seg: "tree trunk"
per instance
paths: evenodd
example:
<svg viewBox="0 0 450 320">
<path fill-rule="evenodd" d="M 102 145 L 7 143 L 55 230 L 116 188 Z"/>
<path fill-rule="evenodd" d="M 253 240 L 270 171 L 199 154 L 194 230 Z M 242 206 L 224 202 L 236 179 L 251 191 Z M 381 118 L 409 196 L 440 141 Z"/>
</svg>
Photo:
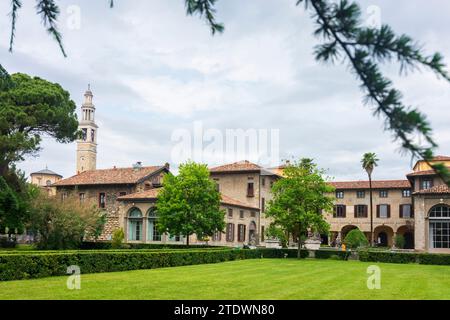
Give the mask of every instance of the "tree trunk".
<svg viewBox="0 0 450 320">
<path fill-rule="evenodd" d="M 370 205 L 370 245 L 373 246 L 374 246 L 374 241 L 373 224 L 373 202 L 372 187 L 372 183 L 371 176 L 369 173 L 369 187 Z"/>
<path fill-rule="evenodd" d="M 189 235 L 187 235 L 186 238 L 186 246 L 189 247 Z"/>
<path fill-rule="evenodd" d="M 301 226 L 299 222 L 298 227 L 298 245 L 297 258 L 300 259 L 301 259 L 301 244 L 302 246 L 301 239 Z"/>
</svg>

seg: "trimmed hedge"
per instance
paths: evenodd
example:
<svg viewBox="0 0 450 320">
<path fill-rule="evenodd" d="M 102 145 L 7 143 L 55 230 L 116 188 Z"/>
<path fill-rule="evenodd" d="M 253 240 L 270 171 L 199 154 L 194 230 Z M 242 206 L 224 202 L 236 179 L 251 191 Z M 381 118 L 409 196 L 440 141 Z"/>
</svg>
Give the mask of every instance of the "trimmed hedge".
<svg viewBox="0 0 450 320">
<path fill-rule="evenodd" d="M 213 250 L 169 250 L 149 251 L 145 250 L 135 251 L 124 250 L 120 251 L 107 250 L 103 251 L 89 251 L 31 254 L 6 254 L 0 255 L 0 281 L 15 280 L 67 275 L 67 267 L 74 265 L 79 266 L 82 274 L 93 273 L 122 271 L 202 264 L 244 259 L 272 258 L 297 257 L 297 250 L 259 249 L 250 250 L 244 249 L 217 249 Z M 308 252 L 302 251 L 302 257 L 306 257 Z"/>
<path fill-rule="evenodd" d="M 361 250 L 357 253 L 359 253 L 359 261 L 372 262 L 397 263 L 401 264 L 410 263 L 417 263 L 417 256 L 420 254 L 414 253 L 407 253 L 399 252 L 383 251 Z"/>
<path fill-rule="evenodd" d="M 125 243 L 126 246 L 131 249 L 185 249 L 208 248 L 213 247 L 209 245 L 192 245 L 188 246 L 180 244 L 169 244 L 147 243 Z M 79 249 L 84 250 L 103 250 L 112 249 L 112 242 L 82 242 Z"/>
<path fill-rule="evenodd" d="M 315 251 L 315 258 L 320 259 L 331 259 L 336 257 L 339 260 L 347 260 L 351 253 L 349 251 L 331 250 L 327 250 L 322 249 Z"/>
<path fill-rule="evenodd" d="M 418 257 L 418 261 L 420 264 L 429 265 L 450 265 L 450 255 L 448 254 L 429 254 L 425 253 L 423 254 L 419 254 Z"/>
<path fill-rule="evenodd" d="M 378 262 L 391 263 L 417 263 L 425 265 L 450 265 L 450 255 L 448 254 L 417 253 L 398 252 L 382 251 L 361 250 L 359 253 L 359 257 L 360 261 Z"/>
</svg>

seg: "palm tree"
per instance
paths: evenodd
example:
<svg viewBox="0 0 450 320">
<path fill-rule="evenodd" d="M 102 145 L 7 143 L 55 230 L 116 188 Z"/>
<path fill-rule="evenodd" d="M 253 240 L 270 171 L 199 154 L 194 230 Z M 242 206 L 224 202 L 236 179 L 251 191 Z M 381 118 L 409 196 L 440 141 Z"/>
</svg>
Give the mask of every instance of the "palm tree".
<svg viewBox="0 0 450 320">
<path fill-rule="evenodd" d="M 369 179 L 369 184 L 370 206 L 370 243 L 372 247 L 374 244 L 373 221 L 373 207 L 372 186 L 372 176 L 373 170 L 378 164 L 379 159 L 378 159 L 376 154 L 374 153 L 365 153 L 362 158 L 361 162 L 363 169 L 367 172 Z"/>
</svg>

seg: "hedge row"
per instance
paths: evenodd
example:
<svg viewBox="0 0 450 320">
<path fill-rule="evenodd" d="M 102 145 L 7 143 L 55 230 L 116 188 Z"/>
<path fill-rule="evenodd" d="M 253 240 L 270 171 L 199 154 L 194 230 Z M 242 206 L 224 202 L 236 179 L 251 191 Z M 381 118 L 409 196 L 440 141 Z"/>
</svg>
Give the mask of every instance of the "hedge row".
<svg viewBox="0 0 450 320">
<path fill-rule="evenodd" d="M 213 246 L 207 245 L 191 245 L 189 246 L 181 244 L 170 244 L 148 243 L 127 243 L 126 246 L 131 249 L 182 249 L 205 248 L 210 248 Z M 111 242 L 84 242 L 80 244 L 80 249 L 85 250 L 100 250 L 111 249 Z"/>
<path fill-rule="evenodd" d="M 248 250 L 229 249 L 227 250 L 205 250 L 135 251 L 82 251 L 71 253 L 23 254 L 10 254 L 0 255 L 0 281 L 48 277 L 66 275 L 67 267 L 75 265 L 79 267 L 82 274 L 93 273 L 122 271 L 168 267 L 221 262 L 243 259 L 297 257 L 297 250 L 262 249 Z M 302 257 L 306 257 L 308 252 L 302 251 Z"/>
<path fill-rule="evenodd" d="M 315 258 L 320 259 L 327 259 L 344 260 L 348 260 L 349 255 L 350 257 L 350 252 L 348 251 L 328 250 L 321 249 L 316 251 L 315 252 Z"/>
<path fill-rule="evenodd" d="M 396 263 L 417 263 L 425 265 L 450 265 L 450 255 L 446 254 L 415 253 L 381 251 L 361 250 L 359 253 L 359 260 L 362 261 L 373 262 Z"/>
<path fill-rule="evenodd" d="M 81 249 L 75 250 L 10 250 L 0 251 L 0 255 L 41 255 L 57 253 L 61 254 L 86 253 L 99 253 L 106 252 L 110 253 L 119 252 L 125 252 L 129 253 L 136 252 L 153 252 L 174 251 L 178 252 L 179 251 L 186 251 L 186 249 L 179 249 L 162 248 L 158 249 L 107 249 L 79 250 Z M 189 250 L 210 251 L 225 250 L 229 250 L 232 248 L 213 247 L 208 248 L 192 248 Z"/>
</svg>

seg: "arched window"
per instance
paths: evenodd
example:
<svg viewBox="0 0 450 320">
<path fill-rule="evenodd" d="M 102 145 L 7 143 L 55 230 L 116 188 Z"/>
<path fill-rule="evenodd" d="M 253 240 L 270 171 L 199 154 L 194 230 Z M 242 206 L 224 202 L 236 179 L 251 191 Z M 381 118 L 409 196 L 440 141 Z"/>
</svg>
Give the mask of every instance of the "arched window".
<svg viewBox="0 0 450 320">
<path fill-rule="evenodd" d="M 157 225 L 157 212 L 155 207 L 153 207 L 148 210 L 147 217 L 148 217 L 147 222 L 147 240 L 152 241 L 161 241 L 161 235 L 158 230 Z"/>
<path fill-rule="evenodd" d="M 432 208 L 429 213 L 429 236 L 430 248 L 441 248 L 450 249 L 450 207 L 446 205 L 439 205 Z"/>
<path fill-rule="evenodd" d="M 129 211 L 128 220 L 128 240 L 133 241 L 141 241 L 142 239 L 142 230 L 143 220 L 141 211 L 137 208 L 133 208 Z"/>
<path fill-rule="evenodd" d="M 256 231 L 257 233 L 257 227 L 255 222 L 253 221 L 251 221 L 249 225 L 249 244 L 254 245 L 258 244 L 257 243 L 257 236 Z"/>
<path fill-rule="evenodd" d="M 430 210 L 429 217 L 431 219 L 450 219 L 450 207 L 445 205 L 437 205 L 439 206 L 435 206 Z"/>
</svg>

